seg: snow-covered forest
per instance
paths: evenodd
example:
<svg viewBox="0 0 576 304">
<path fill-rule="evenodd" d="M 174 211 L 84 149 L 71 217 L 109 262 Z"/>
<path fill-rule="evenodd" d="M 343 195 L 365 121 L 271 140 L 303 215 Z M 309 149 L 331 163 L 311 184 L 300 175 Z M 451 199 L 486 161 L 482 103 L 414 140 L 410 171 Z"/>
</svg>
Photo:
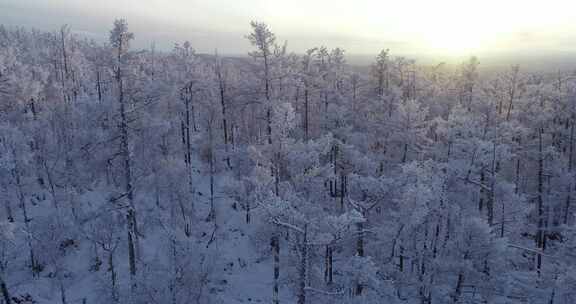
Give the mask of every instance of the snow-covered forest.
<svg viewBox="0 0 576 304">
<path fill-rule="evenodd" d="M 534 73 L 513 64 L 497 71 L 483 72 L 481 60 L 474 57 L 459 64 L 424 65 L 385 49 L 375 55 L 370 69 L 347 64 L 345 50 L 320 46 L 303 53 L 293 52 L 265 23 L 246 24 L 246 38 L 254 48 L 245 58 L 196 53 L 193 41 L 176 43 L 172 51 L 129 48 L 134 35 L 123 18 L 110 25 L 109 42 L 100 44 L 73 33 L 67 25 L 54 32 L 0 26 L 0 304 L 83 303 L 215 304 L 242 303 L 384 303 L 389 304 L 482 303 L 576 304 L 576 133 L 576 74 L 556 71 Z"/>
</svg>

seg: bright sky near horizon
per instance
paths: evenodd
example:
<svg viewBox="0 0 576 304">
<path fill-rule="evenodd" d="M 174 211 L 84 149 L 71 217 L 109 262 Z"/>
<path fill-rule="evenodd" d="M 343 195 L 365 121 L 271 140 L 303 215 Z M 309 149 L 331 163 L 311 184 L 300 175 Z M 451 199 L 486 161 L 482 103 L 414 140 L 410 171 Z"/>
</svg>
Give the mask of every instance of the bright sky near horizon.
<svg viewBox="0 0 576 304">
<path fill-rule="evenodd" d="M 201 52 L 211 52 L 217 48 L 223 53 L 234 54 L 244 54 L 250 47 L 244 36 L 249 32 L 249 20 L 257 20 L 267 22 L 280 41 L 287 40 L 290 49 L 299 52 L 314 46 L 342 47 L 350 54 L 373 54 L 384 48 L 389 48 L 395 53 L 456 56 L 471 54 L 504 52 L 509 53 L 567 52 L 576 51 L 576 0 L 570 0 L 378 0 L 141 0 L 0 0 L 0 24 L 52 30 L 66 23 L 75 31 L 99 40 L 105 40 L 113 20 L 120 17 L 127 18 L 132 31 L 137 35 L 137 46 L 144 47 L 154 42 L 160 47 L 168 50 L 175 42 L 188 40 Z"/>
</svg>

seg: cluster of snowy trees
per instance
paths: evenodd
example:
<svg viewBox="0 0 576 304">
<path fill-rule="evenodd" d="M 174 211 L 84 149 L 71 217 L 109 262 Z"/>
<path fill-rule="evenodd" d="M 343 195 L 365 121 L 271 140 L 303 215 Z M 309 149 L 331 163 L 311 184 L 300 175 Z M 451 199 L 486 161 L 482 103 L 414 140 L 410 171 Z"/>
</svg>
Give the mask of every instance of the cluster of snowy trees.
<svg viewBox="0 0 576 304">
<path fill-rule="evenodd" d="M 125 20 L 115 21 L 106 45 L 75 36 L 66 25 L 55 33 L 0 27 L 0 303 L 238 303 L 242 302 L 283 303 L 533 303 L 568 304 L 576 302 L 576 170 L 575 165 L 576 75 L 568 73 L 527 73 L 517 66 L 483 76 L 480 72 L 476 57 L 457 65 L 426 66 L 384 50 L 377 55 L 369 71 L 347 65 L 344 49 L 319 47 L 298 55 L 288 50 L 265 23 L 252 22 L 247 39 L 253 47 L 248 59 L 196 54 L 190 42 L 178 43 L 171 52 L 130 49 L 132 35 Z M 241 299 L 240 290 L 253 296 Z"/>
</svg>

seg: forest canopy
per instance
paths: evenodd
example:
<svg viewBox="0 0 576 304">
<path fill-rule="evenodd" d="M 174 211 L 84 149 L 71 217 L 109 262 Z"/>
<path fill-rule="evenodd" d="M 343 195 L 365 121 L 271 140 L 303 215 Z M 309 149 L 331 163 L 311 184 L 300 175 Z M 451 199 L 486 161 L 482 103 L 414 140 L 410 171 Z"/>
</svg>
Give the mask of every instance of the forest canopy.
<svg viewBox="0 0 576 304">
<path fill-rule="evenodd" d="M 481 58 L 471 57 L 458 64 L 421 64 L 386 48 L 375 54 L 369 68 L 350 65 L 344 48 L 319 46 L 297 54 L 264 22 L 247 23 L 245 38 L 253 48 L 244 58 L 196 52 L 193 41 L 177 42 L 171 51 L 130 48 L 135 36 L 125 18 L 111 24 L 108 42 L 99 43 L 73 33 L 68 25 L 55 32 L 0 26 L 0 303 L 271 303 L 529 303 L 576 304 L 575 164 L 576 74 L 571 71 L 528 71 L 516 63 L 484 74 Z"/>
</svg>

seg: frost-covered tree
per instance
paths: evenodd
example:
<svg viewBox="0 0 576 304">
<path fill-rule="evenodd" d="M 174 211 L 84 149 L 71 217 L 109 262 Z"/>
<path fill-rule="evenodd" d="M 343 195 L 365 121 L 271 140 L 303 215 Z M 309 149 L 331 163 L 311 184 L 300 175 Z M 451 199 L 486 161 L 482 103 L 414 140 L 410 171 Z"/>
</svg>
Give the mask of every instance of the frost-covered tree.
<svg viewBox="0 0 576 304">
<path fill-rule="evenodd" d="M 371 67 L 360 67 L 347 63 L 347 51 L 333 46 L 320 46 L 299 54 L 280 44 L 266 23 L 252 22 L 247 38 L 254 48 L 250 59 L 196 53 L 193 41 L 178 44 L 168 52 L 154 47 L 141 50 L 129 47 L 134 37 L 124 19 L 115 21 L 108 44 L 87 40 L 66 25 L 54 33 L 0 26 L 0 299 L 0 303 L 207 303 L 254 302 L 291 303 L 540 303 L 567 304 L 576 302 L 574 267 L 575 186 L 574 143 L 576 80 L 569 71 L 540 72 L 517 66 L 483 69 L 474 56 L 462 64 L 440 63 L 421 64 L 386 50 L 378 53 Z"/>
</svg>

